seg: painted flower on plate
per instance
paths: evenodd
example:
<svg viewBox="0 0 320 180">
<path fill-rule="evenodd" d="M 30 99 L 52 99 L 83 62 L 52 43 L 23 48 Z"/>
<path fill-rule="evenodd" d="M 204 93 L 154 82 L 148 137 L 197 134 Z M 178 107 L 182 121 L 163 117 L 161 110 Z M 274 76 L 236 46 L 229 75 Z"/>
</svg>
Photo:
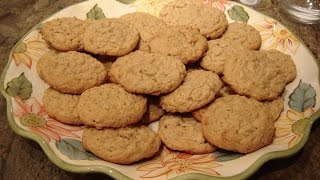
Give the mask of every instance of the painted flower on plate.
<svg viewBox="0 0 320 180">
<path fill-rule="evenodd" d="M 164 5 L 174 0 L 137 0 L 132 3 L 133 8 L 134 7 L 136 7 L 138 12 L 145 12 L 158 17 L 159 15 L 160 10 L 162 9 Z"/>
<path fill-rule="evenodd" d="M 31 68 L 33 59 L 34 60 L 36 60 L 48 51 L 48 47 L 47 43 L 43 40 L 41 34 L 37 31 L 36 31 L 32 33 L 26 39 L 18 43 L 14 49 L 12 53 L 12 57 L 14 61 L 17 66 L 21 64 L 21 63 L 25 65 L 29 68 Z"/>
<path fill-rule="evenodd" d="M 303 112 L 299 112 L 289 109 L 286 114 L 281 116 L 275 123 L 276 130 L 275 134 L 275 138 L 273 143 L 278 144 L 287 144 L 289 148 L 293 147 L 300 139 L 304 132 L 309 120 L 305 118 L 309 118 L 314 112 L 313 108 L 309 108 Z"/>
<path fill-rule="evenodd" d="M 167 178 L 174 177 L 172 176 L 183 174 L 188 172 L 201 173 L 218 176 L 220 174 L 214 169 L 223 165 L 219 165 L 221 164 L 214 163 L 215 157 L 212 156 L 212 154 L 194 155 L 183 153 L 175 152 L 168 149 L 164 148 L 160 156 L 138 167 L 136 171 L 141 171 L 146 172 L 140 178 L 152 178 L 164 176 Z"/>
<path fill-rule="evenodd" d="M 277 25 L 277 22 L 269 18 L 265 18 L 264 21 L 254 24 L 254 27 L 260 32 L 262 39 L 263 43 L 262 45 L 262 49 L 276 49 L 284 53 L 288 53 L 295 54 L 301 43 L 300 42 L 291 32 L 284 28 Z"/>
<path fill-rule="evenodd" d="M 232 8 L 232 3 L 224 0 L 215 0 L 217 1 L 213 1 L 211 4 L 211 6 L 216 8 L 224 12 Z"/>
<path fill-rule="evenodd" d="M 24 101 L 20 97 L 16 96 L 14 102 L 16 103 L 15 108 L 13 112 L 15 119 L 19 120 L 22 125 L 26 127 L 31 131 L 37 134 L 42 137 L 45 141 L 50 142 L 51 139 L 55 139 L 56 141 L 60 141 L 62 136 L 70 137 L 74 138 L 78 138 L 80 137 L 73 132 L 79 131 L 82 129 L 81 127 L 65 125 L 49 117 L 39 102 L 33 97 L 28 99 Z"/>
</svg>

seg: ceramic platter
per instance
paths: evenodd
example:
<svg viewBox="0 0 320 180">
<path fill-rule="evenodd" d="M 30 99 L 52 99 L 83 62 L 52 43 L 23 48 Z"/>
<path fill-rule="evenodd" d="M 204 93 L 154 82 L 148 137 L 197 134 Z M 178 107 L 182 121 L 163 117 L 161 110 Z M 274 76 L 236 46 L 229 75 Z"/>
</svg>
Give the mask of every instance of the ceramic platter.
<svg viewBox="0 0 320 180">
<path fill-rule="evenodd" d="M 30 30 L 15 46 L 11 52 L 6 68 L 1 76 L 1 91 L 7 102 L 8 121 L 13 131 L 22 136 L 37 142 L 52 162 L 61 168 L 68 171 L 83 173 L 101 172 L 118 179 L 168 179 L 172 178 L 179 179 L 219 178 L 217 179 L 245 178 L 251 175 L 268 160 L 289 156 L 293 154 L 303 147 L 308 138 L 312 124 L 320 115 L 319 109 L 320 101 L 318 94 L 320 93 L 319 82 L 319 69 L 317 61 L 303 43 L 287 29 L 277 21 L 240 4 L 222 0 L 214 2 L 206 0 L 202 2 L 208 6 L 216 7 L 225 12 L 229 22 L 239 21 L 250 24 L 260 31 L 263 40 L 261 49 L 276 49 L 291 56 L 297 67 L 297 78 L 287 86 L 283 95 L 285 102 L 285 107 L 279 119 L 275 122 L 276 130 L 274 141 L 271 145 L 249 154 L 238 154 L 219 150 L 211 154 L 193 155 L 171 151 L 164 148 L 158 157 L 131 165 L 120 165 L 106 162 L 83 150 L 81 141 L 82 127 L 65 125 L 49 117 L 42 106 L 42 98 L 44 90 L 49 87 L 39 77 L 36 71 L 36 66 L 38 58 L 48 51 L 48 46 L 39 33 L 42 23 L 60 17 L 76 17 L 80 19 L 92 18 L 117 17 L 130 12 L 140 11 L 145 12 L 158 16 L 160 9 L 171 0 L 138 0 L 134 1 L 126 0 L 91 0 L 70 6 L 56 13 Z"/>
</svg>

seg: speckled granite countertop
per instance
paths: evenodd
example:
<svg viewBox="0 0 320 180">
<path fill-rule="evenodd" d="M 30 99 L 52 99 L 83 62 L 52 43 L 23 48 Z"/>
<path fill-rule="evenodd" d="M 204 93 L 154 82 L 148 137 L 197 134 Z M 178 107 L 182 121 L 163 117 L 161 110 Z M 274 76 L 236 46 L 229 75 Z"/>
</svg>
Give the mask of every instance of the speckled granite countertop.
<svg viewBox="0 0 320 180">
<path fill-rule="evenodd" d="M 104 179 L 109 178 L 101 174 L 76 174 L 64 171 L 53 164 L 46 156 L 38 144 L 15 134 L 9 127 L 6 115 L 6 105 L 5 100 L 1 95 L 0 100 L 0 179 L 8 180 L 9 179 Z M 41 20 L 60 9 L 83 0 L 0 0 L 0 68 L 2 72 L 7 62 L 10 50 L 19 39 L 33 26 Z M 288 158 L 270 161 L 261 167 L 251 178 L 254 179 L 320 179 L 320 131 L 319 122 L 316 122 L 313 126 L 309 139 L 304 148 L 294 156 Z M 320 25 L 301 25 L 287 20 L 279 15 L 278 0 L 263 0 L 263 3 L 254 9 L 273 17 L 280 21 L 304 41 L 319 61 L 320 59 Z"/>
</svg>

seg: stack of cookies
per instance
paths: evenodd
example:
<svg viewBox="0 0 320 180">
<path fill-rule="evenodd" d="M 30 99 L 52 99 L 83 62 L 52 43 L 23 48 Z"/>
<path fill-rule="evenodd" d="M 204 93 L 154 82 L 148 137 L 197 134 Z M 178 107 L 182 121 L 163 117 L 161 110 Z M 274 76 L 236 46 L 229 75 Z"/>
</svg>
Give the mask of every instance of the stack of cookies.
<svg viewBox="0 0 320 180">
<path fill-rule="evenodd" d="M 50 116 L 64 123 L 74 125 L 85 125 L 82 138 L 84 148 L 106 161 L 122 164 L 128 164 L 157 155 L 162 142 L 168 149 L 194 154 L 212 153 L 218 148 L 243 153 L 250 153 L 272 143 L 275 130 L 274 123 L 283 109 L 282 94 L 286 85 L 294 79 L 297 73 L 295 65 L 289 56 L 275 50 L 260 50 L 261 38 L 259 32 L 249 25 L 235 22 L 228 25 L 225 14 L 220 10 L 203 5 L 200 1 L 194 0 L 189 1 L 177 0 L 165 5 L 160 14 L 160 18 L 144 13 L 130 13 L 118 18 L 108 18 L 100 20 L 81 20 L 74 18 L 59 18 L 45 23 L 41 29 L 42 36 L 55 50 L 44 55 L 37 63 L 38 74 L 51 87 L 44 92 L 43 101 L 44 108 Z M 160 120 L 157 133 L 149 128 L 147 124 Z"/>
</svg>

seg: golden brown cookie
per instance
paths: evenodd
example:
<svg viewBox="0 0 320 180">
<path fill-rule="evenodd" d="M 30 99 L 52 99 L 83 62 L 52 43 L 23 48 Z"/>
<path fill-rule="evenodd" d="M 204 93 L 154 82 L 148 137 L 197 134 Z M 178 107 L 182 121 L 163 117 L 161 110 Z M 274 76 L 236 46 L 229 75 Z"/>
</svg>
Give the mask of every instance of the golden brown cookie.
<svg viewBox="0 0 320 180">
<path fill-rule="evenodd" d="M 149 41 L 153 36 L 155 34 L 160 31 L 161 31 L 166 28 L 166 26 L 165 22 L 158 18 L 147 13 L 141 12 L 132 12 L 134 13 L 129 13 L 122 16 L 120 18 L 125 20 L 126 22 L 132 26 L 137 29 L 140 35 L 140 40 L 138 45 L 138 49 L 140 50 L 149 51 L 148 43 Z"/>
<path fill-rule="evenodd" d="M 160 119 L 158 132 L 161 139 L 165 146 L 173 150 L 181 151 L 193 154 L 200 154 L 211 153 L 217 149 L 207 142 L 203 136 L 202 133 L 201 123 L 196 121 L 195 119 L 190 116 L 186 115 L 177 115 L 167 114 Z"/>
<path fill-rule="evenodd" d="M 122 164 L 130 164 L 138 161 L 145 158 L 149 158 L 159 151 L 161 141 L 158 135 L 149 128 L 145 126 L 128 126 L 121 128 L 115 129 L 111 128 L 107 128 L 100 130 L 93 128 L 88 127 L 84 128 L 82 138 L 83 145 L 84 149 L 90 151 L 96 155 L 104 160 L 115 163 Z"/>
<path fill-rule="evenodd" d="M 106 127 L 115 127 L 113 128 L 122 127 L 136 123 L 141 119 L 146 110 L 147 101 L 146 97 L 140 95 L 132 94 L 127 92 L 119 85 L 110 83 L 112 84 L 106 84 L 96 87 L 89 89 L 81 94 L 77 108 L 78 110 L 81 121 L 86 125 L 95 127 L 99 129 Z"/>
<path fill-rule="evenodd" d="M 272 101 L 265 101 L 264 103 L 270 111 L 269 111 L 275 122 L 277 120 L 284 108 L 284 102 L 283 98 L 279 97 Z"/>
<path fill-rule="evenodd" d="M 95 21 L 89 26 L 86 29 L 83 36 L 83 40 L 84 50 L 94 54 L 114 56 L 122 56 L 127 54 L 131 52 L 135 48 L 138 43 L 139 39 L 139 33 L 135 28 L 131 28 L 131 26 L 124 21 L 120 19 L 113 18 L 107 19 L 109 18 Z"/>
<path fill-rule="evenodd" d="M 284 79 L 285 77 L 286 82 L 290 82 L 294 80 L 296 76 L 297 72 L 296 67 L 290 55 L 285 54 L 277 50 L 260 50 L 262 51 L 258 51 L 262 54 L 266 54 L 267 58 L 275 63 L 273 64 L 275 65 L 277 70 L 281 70 L 286 72 L 284 74 L 283 72 Z"/>
<path fill-rule="evenodd" d="M 228 84 L 229 84 L 232 89 L 239 94 L 254 98 L 258 100 L 272 100 L 281 95 L 287 83 L 291 81 L 296 74 L 295 66 L 292 60 L 287 58 L 281 58 L 281 60 L 274 58 L 269 58 L 266 52 L 244 50 L 238 53 L 240 55 L 235 58 L 229 59 L 225 62 L 224 71 L 223 81 Z"/>
<path fill-rule="evenodd" d="M 218 74 L 222 74 L 223 73 L 224 65 L 226 60 L 232 58 L 236 58 L 237 53 L 233 53 L 234 50 L 232 44 L 233 43 L 228 40 L 216 39 L 217 40 L 212 40 L 208 41 L 208 46 L 209 48 L 200 62 L 200 65 L 203 69 L 211 71 Z"/>
<path fill-rule="evenodd" d="M 274 134 L 275 132 L 274 121 L 267 107 L 258 101 L 237 95 L 228 96 L 216 99 L 213 103 L 208 106 L 203 115 L 203 119 L 201 121 L 203 134 L 207 141 L 220 148 L 241 153 L 249 153 L 257 150 L 272 143 Z"/>
<path fill-rule="evenodd" d="M 259 31 L 257 30 L 252 26 L 251 25 L 237 22 L 235 22 L 228 25 L 227 29 L 220 39 L 223 41 L 227 41 L 232 42 L 233 46 L 242 46 L 247 49 L 256 50 L 260 48 L 262 40 Z"/>
<path fill-rule="evenodd" d="M 79 95 L 64 94 L 57 91 L 51 88 L 49 88 L 45 90 L 44 95 L 42 100 L 43 102 L 43 106 L 48 115 L 53 118 L 63 123 L 77 125 L 83 124 L 81 123 L 78 113 L 77 108 L 76 109 L 79 99 Z"/>
<path fill-rule="evenodd" d="M 190 112 L 194 110 L 198 109 L 204 106 L 214 100 L 216 94 L 220 89 L 222 87 L 222 83 L 217 75 L 209 71 L 199 70 L 189 70 L 183 83 L 177 89 L 170 93 L 165 95 L 160 98 L 160 104 L 162 108 L 168 112 Z"/>
<path fill-rule="evenodd" d="M 81 20 L 74 17 L 62 17 L 64 18 L 60 18 L 54 19 L 43 24 L 41 28 L 40 32 L 42 35 L 44 40 L 45 40 L 54 48 L 61 51 L 79 51 L 83 50 L 83 36 L 85 29 L 91 22 L 89 21 Z"/>
<path fill-rule="evenodd" d="M 101 63 L 94 58 L 87 54 L 73 51 L 58 53 L 54 53 L 50 52 L 41 57 L 38 61 L 36 67 L 40 77 L 53 88 L 58 91 L 64 93 L 76 94 L 80 94 L 86 90 L 90 88 L 101 84 L 105 82 L 106 76 L 106 71 L 102 63 Z"/>
<path fill-rule="evenodd" d="M 186 72 L 184 64 L 177 58 L 157 53 L 151 53 L 140 51 L 135 51 L 125 56 L 118 58 L 112 65 L 110 72 L 110 74 L 112 81 L 117 83 L 124 87 L 128 92 L 142 94 L 158 95 L 162 93 L 167 93 L 172 91 L 178 87 L 182 82 L 185 76 Z"/>
<path fill-rule="evenodd" d="M 200 34 L 199 30 L 190 27 L 184 26 L 169 26 L 161 31 L 160 31 L 151 38 L 148 43 L 149 48 L 150 52 L 160 53 L 165 55 L 172 56 L 179 58 L 184 64 L 192 63 L 198 61 L 200 57 L 202 57 L 205 52 L 208 48 L 207 41 L 205 37 Z"/>
<path fill-rule="evenodd" d="M 179 25 L 190 26 L 194 28 L 198 28 L 203 36 L 211 39 L 215 39 L 221 36 L 227 28 L 228 24 L 226 17 L 224 13 L 218 9 L 204 5 L 203 5 L 201 0 L 176 0 L 171 2 L 164 6 L 160 13 L 160 18 L 164 20 L 168 25 L 173 26 Z"/>
</svg>

